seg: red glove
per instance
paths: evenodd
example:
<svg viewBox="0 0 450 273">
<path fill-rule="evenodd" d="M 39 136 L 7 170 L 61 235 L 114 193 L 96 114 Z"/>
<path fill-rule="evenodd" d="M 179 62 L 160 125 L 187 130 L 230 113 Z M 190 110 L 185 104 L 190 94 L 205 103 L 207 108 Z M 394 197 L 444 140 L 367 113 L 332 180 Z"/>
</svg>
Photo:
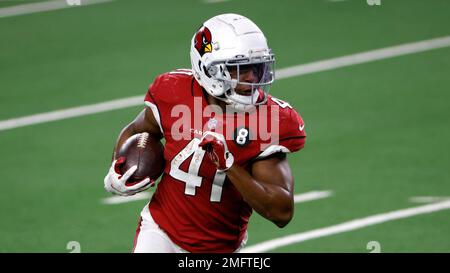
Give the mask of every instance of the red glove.
<svg viewBox="0 0 450 273">
<path fill-rule="evenodd" d="M 224 135 L 209 131 L 205 131 L 199 145 L 203 150 L 205 150 L 211 160 L 217 167 L 218 171 L 226 171 L 232 166 L 234 162 L 234 158 L 232 154 L 228 150 Z"/>
</svg>

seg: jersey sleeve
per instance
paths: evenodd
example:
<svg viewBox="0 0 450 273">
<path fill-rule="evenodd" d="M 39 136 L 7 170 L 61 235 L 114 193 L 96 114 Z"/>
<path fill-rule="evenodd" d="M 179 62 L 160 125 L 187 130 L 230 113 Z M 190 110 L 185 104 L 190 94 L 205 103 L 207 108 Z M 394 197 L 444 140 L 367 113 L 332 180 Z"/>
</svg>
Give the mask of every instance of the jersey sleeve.
<svg viewBox="0 0 450 273">
<path fill-rule="evenodd" d="M 290 116 L 286 122 L 282 122 L 280 129 L 280 137 L 279 141 L 280 145 L 287 148 L 290 152 L 294 152 L 298 151 L 303 148 L 305 143 L 306 137 L 305 127 L 303 119 L 301 117 L 295 110 L 291 109 L 289 112 Z"/>
<path fill-rule="evenodd" d="M 164 129 L 168 132 L 170 131 L 171 117 L 171 111 L 175 105 L 183 104 L 188 100 L 192 98 L 192 94 L 191 91 L 193 78 L 190 70 L 182 69 L 178 69 L 157 76 L 153 82 L 149 87 L 144 100 L 146 106 L 152 110 L 154 116 L 158 123 L 162 133 L 164 134 Z M 167 125 L 167 128 L 163 127 Z"/>
<path fill-rule="evenodd" d="M 273 142 L 269 145 L 258 155 L 257 159 L 262 159 L 267 158 L 276 154 L 285 153 L 283 154 L 292 153 L 300 150 L 304 147 L 306 139 L 305 125 L 303 120 L 301 116 L 292 108 L 287 108 L 280 111 L 279 128 L 279 137 L 277 141 Z"/>
<path fill-rule="evenodd" d="M 161 121 L 161 110 L 163 109 L 164 105 L 164 101 L 160 99 L 160 95 L 162 87 L 161 84 L 163 76 L 164 75 L 159 75 L 154 81 L 149 87 L 149 88 L 145 96 L 144 102 L 146 106 L 150 108 L 160 128 L 162 134 L 163 133 L 164 135 L 164 132 Z"/>
</svg>

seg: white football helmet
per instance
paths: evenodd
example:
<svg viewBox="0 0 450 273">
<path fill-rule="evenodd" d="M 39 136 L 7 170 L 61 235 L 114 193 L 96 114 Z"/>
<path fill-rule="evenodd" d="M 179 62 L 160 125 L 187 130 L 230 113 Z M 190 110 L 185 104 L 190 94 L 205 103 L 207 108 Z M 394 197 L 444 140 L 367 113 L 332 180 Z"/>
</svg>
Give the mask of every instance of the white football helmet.
<svg viewBox="0 0 450 273">
<path fill-rule="evenodd" d="M 269 89 L 274 80 L 274 64 L 275 58 L 267 44 L 266 38 L 258 26 L 246 17 L 235 14 L 222 14 L 207 20 L 192 38 L 190 54 L 192 70 L 197 81 L 209 94 L 229 104 L 238 109 L 261 104 L 266 102 Z M 252 70 L 254 76 L 252 82 L 241 81 L 240 72 Z M 237 94 L 235 89 L 238 84 L 252 90 L 248 95 Z"/>
</svg>

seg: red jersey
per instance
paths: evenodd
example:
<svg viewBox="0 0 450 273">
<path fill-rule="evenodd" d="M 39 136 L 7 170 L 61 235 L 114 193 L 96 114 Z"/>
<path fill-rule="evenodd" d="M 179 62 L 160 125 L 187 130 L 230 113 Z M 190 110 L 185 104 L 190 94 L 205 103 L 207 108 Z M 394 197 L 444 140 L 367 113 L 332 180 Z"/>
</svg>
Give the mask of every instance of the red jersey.
<svg viewBox="0 0 450 273">
<path fill-rule="evenodd" d="M 267 102 L 250 113 L 229 113 L 211 112 L 205 97 L 206 95 L 189 70 L 176 70 L 157 77 L 150 87 L 145 98 L 145 104 L 151 108 L 166 140 L 164 155 L 166 166 L 162 177 L 152 198 L 149 206 L 152 217 L 162 230 L 180 247 L 190 252 L 233 252 L 239 247 L 246 234 L 247 226 L 252 209 L 222 171 L 220 173 L 198 145 L 204 131 L 208 130 L 222 133 L 225 137 L 229 151 L 234 155 L 234 163 L 249 169 L 253 161 L 269 156 L 277 152 L 293 152 L 302 149 L 306 138 L 303 120 L 295 110 L 287 103 L 269 96 Z M 278 132 L 269 137 L 264 132 L 275 128 Z M 267 129 L 264 123 L 268 120 L 272 120 Z"/>
</svg>

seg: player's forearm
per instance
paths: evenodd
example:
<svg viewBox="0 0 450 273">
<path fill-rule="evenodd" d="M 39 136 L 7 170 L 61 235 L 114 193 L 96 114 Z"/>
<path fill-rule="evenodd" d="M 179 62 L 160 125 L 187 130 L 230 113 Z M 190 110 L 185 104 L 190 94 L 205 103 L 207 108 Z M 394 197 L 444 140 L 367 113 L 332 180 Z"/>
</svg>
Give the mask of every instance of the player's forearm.
<svg viewBox="0 0 450 273">
<path fill-rule="evenodd" d="M 280 227 L 284 227 L 292 219 L 293 213 L 293 204 L 288 192 L 284 192 L 285 190 L 279 187 L 264 184 L 257 181 L 250 175 L 250 173 L 240 166 L 234 165 L 227 171 L 227 176 L 240 193 L 248 204 L 257 212 L 265 218 L 273 222 Z"/>
<path fill-rule="evenodd" d="M 142 110 L 133 121 L 123 128 L 118 137 L 114 148 L 113 155 L 113 160 L 116 159 L 117 153 L 124 142 L 130 137 L 135 134 L 145 132 L 149 133 L 153 137 L 157 139 L 161 139 L 162 135 L 156 121 L 152 115 L 151 110 L 147 112 L 147 109 Z"/>
<path fill-rule="evenodd" d="M 117 139 L 115 147 L 114 147 L 112 160 L 118 159 L 117 158 L 117 154 L 119 150 L 122 145 L 128 138 L 137 133 L 132 123 L 131 123 L 122 129 Z"/>
</svg>

